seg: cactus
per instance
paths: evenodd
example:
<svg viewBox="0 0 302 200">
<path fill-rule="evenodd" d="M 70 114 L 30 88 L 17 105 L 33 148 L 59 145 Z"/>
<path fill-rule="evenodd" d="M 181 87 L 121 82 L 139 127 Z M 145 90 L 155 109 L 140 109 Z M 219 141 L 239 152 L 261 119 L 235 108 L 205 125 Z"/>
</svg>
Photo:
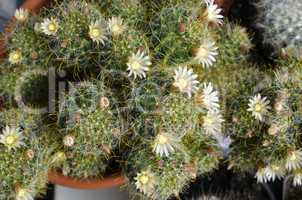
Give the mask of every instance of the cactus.
<svg viewBox="0 0 302 200">
<path fill-rule="evenodd" d="M 178 95 L 170 95 L 158 97 L 159 101 L 155 106 L 155 110 L 151 110 L 149 114 L 144 113 L 139 116 L 135 124 L 137 134 L 135 138 L 134 148 L 129 152 L 127 163 L 125 170 L 132 183 L 129 187 L 135 188 L 151 198 L 168 199 L 173 196 L 178 196 L 187 187 L 191 180 L 194 180 L 198 175 L 209 172 L 216 168 L 218 163 L 221 152 L 213 135 L 206 133 L 202 120 L 206 120 L 207 115 L 207 111 L 204 107 Z M 151 186 L 144 188 L 143 177 L 142 173 L 146 173 L 146 176 L 152 176 L 149 181 Z M 161 145 L 161 139 L 168 142 Z M 130 193 L 135 196 L 140 195 L 136 192 Z M 169 145 L 170 147 L 164 146 Z"/>
<path fill-rule="evenodd" d="M 116 107 L 114 100 L 110 98 L 108 91 L 98 85 L 84 82 L 73 87 L 72 91 L 67 96 L 60 109 L 58 121 L 59 131 L 57 134 L 58 144 L 57 152 L 62 154 L 66 158 L 62 161 L 60 160 L 54 164 L 54 168 L 61 172 L 65 175 L 82 179 L 86 178 L 101 177 L 103 176 L 118 146 L 120 138 L 122 134 L 122 129 L 119 117 L 119 112 Z M 54 146 L 54 144 L 49 143 L 48 146 Z"/>
<path fill-rule="evenodd" d="M 300 11 L 302 8 L 302 4 L 300 1 L 292 0 L 287 1 L 281 0 L 261 0 L 258 4 L 259 11 L 259 15 L 257 20 L 258 26 L 263 32 L 264 43 L 269 44 L 274 47 L 275 53 L 279 55 L 284 54 L 296 57 L 297 58 L 301 58 L 302 53 L 301 51 L 302 37 L 301 33 L 302 29 L 302 24 L 301 22 L 302 14 Z"/>
<path fill-rule="evenodd" d="M 47 174 L 51 160 L 49 159 L 52 151 L 51 148 L 44 148 L 44 143 L 43 145 L 45 135 L 40 127 L 36 127 L 38 119 L 37 117 L 22 112 L 22 110 L 15 109 L 11 109 L 1 113 L 0 120 L 1 133 L 0 173 L 1 181 L 0 185 L 1 189 L 0 196 L 1 199 L 32 199 L 36 196 L 43 194 L 46 187 L 47 179 Z M 8 137 L 16 137 L 13 141 Z"/>
<path fill-rule="evenodd" d="M 276 80 L 277 98 L 274 107 L 276 114 L 273 118 L 269 133 L 270 133 L 273 146 L 274 149 L 278 149 L 282 152 L 277 159 L 281 161 L 281 166 L 285 171 L 287 176 L 293 177 L 289 179 L 293 184 L 295 186 L 301 186 L 301 165 L 302 165 L 301 161 L 302 159 L 300 151 L 301 145 L 302 116 L 302 112 L 301 101 L 302 97 L 301 93 L 302 89 L 302 77 L 301 64 L 297 61 L 296 67 L 288 70 L 283 69 L 279 70 L 276 74 Z"/>
</svg>

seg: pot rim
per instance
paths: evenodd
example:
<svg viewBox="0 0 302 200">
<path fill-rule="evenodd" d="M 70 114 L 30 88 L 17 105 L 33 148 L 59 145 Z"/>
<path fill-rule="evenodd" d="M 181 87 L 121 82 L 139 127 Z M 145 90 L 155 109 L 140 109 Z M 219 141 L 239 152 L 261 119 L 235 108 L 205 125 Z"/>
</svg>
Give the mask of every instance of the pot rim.
<svg viewBox="0 0 302 200">
<path fill-rule="evenodd" d="M 48 173 L 48 182 L 54 184 L 59 185 L 70 188 L 77 189 L 87 189 L 91 190 L 96 189 L 104 189 L 121 186 L 127 183 L 127 179 L 123 176 L 121 172 L 114 174 L 103 177 L 105 178 L 86 179 L 82 179 L 74 178 L 62 175 L 62 174 L 56 171 L 50 170 Z"/>
</svg>

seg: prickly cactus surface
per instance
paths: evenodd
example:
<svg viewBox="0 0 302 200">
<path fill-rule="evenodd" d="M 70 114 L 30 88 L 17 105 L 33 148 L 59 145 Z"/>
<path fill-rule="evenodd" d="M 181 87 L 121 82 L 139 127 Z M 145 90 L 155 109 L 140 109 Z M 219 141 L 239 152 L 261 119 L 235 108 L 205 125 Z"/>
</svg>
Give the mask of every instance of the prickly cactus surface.
<svg viewBox="0 0 302 200">
<path fill-rule="evenodd" d="M 302 42 L 302 1 L 298 0 L 261 0 L 258 4 L 259 11 L 258 22 L 258 27 L 262 28 L 263 32 L 264 42 L 269 44 L 273 46 L 275 50 L 275 53 L 285 53 L 295 57 L 302 58 L 302 50 L 301 46 Z"/>
</svg>

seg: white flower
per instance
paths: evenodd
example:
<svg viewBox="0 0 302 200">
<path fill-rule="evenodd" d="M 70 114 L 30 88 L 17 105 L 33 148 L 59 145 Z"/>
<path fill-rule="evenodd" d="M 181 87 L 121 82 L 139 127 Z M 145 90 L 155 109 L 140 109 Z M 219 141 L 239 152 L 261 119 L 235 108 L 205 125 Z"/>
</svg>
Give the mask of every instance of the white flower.
<svg viewBox="0 0 302 200">
<path fill-rule="evenodd" d="M 286 169 L 290 171 L 295 170 L 296 170 L 302 167 L 302 152 L 299 150 L 295 150 L 297 151 L 293 151 L 289 153 L 286 159 Z"/>
<path fill-rule="evenodd" d="M 49 35 L 55 36 L 56 35 L 59 28 L 59 23 L 57 19 L 55 18 L 50 18 L 52 19 L 46 18 L 41 24 L 41 29 L 44 34 Z"/>
<path fill-rule="evenodd" d="M 190 97 L 191 97 L 193 92 L 194 94 L 198 89 L 197 85 L 199 84 L 199 81 L 196 80 L 198 76 L 195 74 L 193 74 L 193 70 L 191 69 L 188 70 L 186 65 L 183 67 L 179 67 L 178 70 L 175 70 L 174 83 L 172 84 L 180 90 L 180 92 L 185 93 Z"/>
<path fill-rule="evenodd" d="M 160 132 L 156 137 L 153 143 L 153 152 L 154 152 L 159 156 L 163 157 L 164 156 L 168 157 L 169 155 L 174 153 L 177 146 L 177 140 L 167 133 L 163 132 Z"/>
<path fill-rule="evenodd" d="M 210 40 L 204 40 L 200 45 L 195 54 L 194 60 L 196 60 L 199 64 L 203 64 L 201 65 L 206 68 L 212 66 L 215 61 L 216 61 L 215 56 L 219 55 L 218 54 L 217 49 L 219 48 L 215 46 L 215 42 L 214 42 Z"/>
<path fill-rule="evenodd" d="M 27 9 L 20 8 L 15 11 L 15 15 L 14 15 L 15 17 L 18 21 L 23 22 L 27 20 L 29 15 L 29 13 Z"/>
<path fill-rule="evenodd" d="M 107 36 L 108 34 L 107 26 L 105 21 L 101 19 L 100 19 L 96 21 L 91 23 L 89 27 L 89 35 L 92 40 L 98 44 L 101 43 L 103 45 L 104 45 L 106 40 L 108 40 Z"/>
<path fill-rule="evenodd" d="M 301 170 L 297 170 L 294 174 L 293 183 L 294 186 L 302 186 L 302 171 Z"/>
<path fill-rule="evenodd" d="M 22 54 L 20 50 L 15 50 L 17 51 L 13 51 L 9 53 L 9 58 L 8 58 L 10 63 L 13 64 L 17 64 L 21 62 L 22 58 Z"/>
<path fill-rule="evenodd" d="M 34 200 L 34 197 L 31 191 L 28 190 L 23 188 L 19 188 L 17 191 L 16 196 L 16 200 Z"/>
<path fill-rule="evenodd" d="M 257 119 L 261 121 L 265 120 L 264 119 L 264 117 L 267 113 L 270 108 L 269 103 L 271 102 L 267 100 L 266 97 L 264 97 L 262 98 L 260 94 L 257 95 L 253 97 L 253 98 L 249 100 L 249 105 L 248 103 L 249 108 L 246 110 L 252 112 L 252 115 Z"/>
<path fill-rule="evenodd" d="M 260 183 L 264 183 L 268 182 L 267 175 L 266 177 L 266 172 L 265 168 L 259 168 L 256 173 L 255 178 L 257 178 L 257 182 Z"/>
<path fill-rule="evenodd" d="M 212 83 L 206 84 L 206 82 L 203 86 L 202 90 L 202 94 L 200 95 L 196 94 L 195 99 L 196 102 L 198 102 L 206 108 L 207 110 L 212 111 L 218 111 L 220 107 L 219 102 L 219 100 L 218 91 L 214 90 Z"/>
<path fill-rule="evenodd" d="M 149 170 L 145 171 L 143 171 L 137 174 L 138 175 L 134 178 L 136 182 L 135 183 L 137 189 L 146 195 L 151 196 L 154 192 L 156 179 L 155 181 L 155 175 Z"/>
<path fill-rule="evenodd" d="M 74 136 L 70 135 L 66 135 L 63 140 L 63 142 L 64 146 L 68 147 L 72 147 L 74 145 L 75 141 L 75 140 Z"/>
<path fill-rule="evenodd" d="M 130 56 L 127 64 L 128 68 L 127 69 L 129 72 L 128 76 L 129 76 L 133 75 L 136 80 L 137 77 L 141 78 L 145 78 L 146 76 L 146 71 L 150 71 L 148 66 L 152 65 L 150 57 L 144 52 L 139 50 L 136 54 L 134 53 Z"/>
<path fill-rule="evenodd" d="M 278 165 L 273 164 L 271 165 L 270 165 L 265 168 L 265 172 L 267 179 L 267 181 L 274 181 L 277 179 L 275 178 L 280 179 L 285 176 L 285 172 L 284 168 Z"/>
<path fill-rule="evenodd" d="M 16 196 L 16 200 L 34 200 L 34 195 L 32 194 L 33 192 L 23 188 L 19 188 L 17 191 Z"/>
<path fill-rule="evenodd" d="M 219 111 L 209 111 L 205 117 L 204 115 L 203 122 L 203 127 L 205 130 L 206 134 L 212 134 L 210 135 L 221 134 L 222 124 L 224 121 L 222 117 L 222 116 Z"/>
<path fill-rule="evenodd" d="M 217 133 L 213 135 L 217 142 L 217 146 L 221 149 L 224 157 L 225 157 L 230 153 L 231 149 L 230 147 L 233 141 L 232 140 L 230 136 L 227 136 L 227 137 L 220 133 Z"/>
<path fill-rule="evenodd" d="M 207 0 L 207 7 L 206 14 L 207 22 L 209 22 L 217 24 L 222 24 L 223 22 L 223 15 L 221 15 L 222 9 L 217 7 L 219 6 L 215 4 L 214 1 L 215 0 Z"/>
<path fill-rule="evenodd" d="M 24 145 L 23 140 L 24 138 L 22 134 L 19 129 L 20 128 L 11 128 L 8 126 L 7 125 L 3 131 L 3 133 L 0 137 L 0 143 L 1 143 L 6 147 L 7 147 L 9 151 L 13 149 L 17 149 L 18 148 L 22 145 Z"/>
<path fill-rule="evenodd" d="M 108 27 L 113 36 L 117 36 L 120 35 L 124 32 L 125 28 L 125 26 L 123 24 L 123 19 L 119 17 L 111 17 L 113 18 L 109 19 L 108 23 Z"/>
</svg>

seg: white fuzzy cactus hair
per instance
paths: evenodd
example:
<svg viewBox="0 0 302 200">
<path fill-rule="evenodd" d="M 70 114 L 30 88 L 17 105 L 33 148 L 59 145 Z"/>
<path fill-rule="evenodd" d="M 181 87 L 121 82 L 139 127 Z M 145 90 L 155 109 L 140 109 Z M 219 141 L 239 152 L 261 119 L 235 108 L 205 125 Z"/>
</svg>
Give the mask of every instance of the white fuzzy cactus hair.
<svg viewBox="0 0 302 200">
<path fill-rule="evenodd" d="M 302 11 L 302 0 L 259 0 L 258 7 L 260 11 L 258 16 L 257 23 L 259 28 L 263 29 L 263 35 L 264 43 L 269 44 L 274 48 L 276 54 L 280 53 L 292 56 L 299 58 L 302 58 Z"/>
</svg>

